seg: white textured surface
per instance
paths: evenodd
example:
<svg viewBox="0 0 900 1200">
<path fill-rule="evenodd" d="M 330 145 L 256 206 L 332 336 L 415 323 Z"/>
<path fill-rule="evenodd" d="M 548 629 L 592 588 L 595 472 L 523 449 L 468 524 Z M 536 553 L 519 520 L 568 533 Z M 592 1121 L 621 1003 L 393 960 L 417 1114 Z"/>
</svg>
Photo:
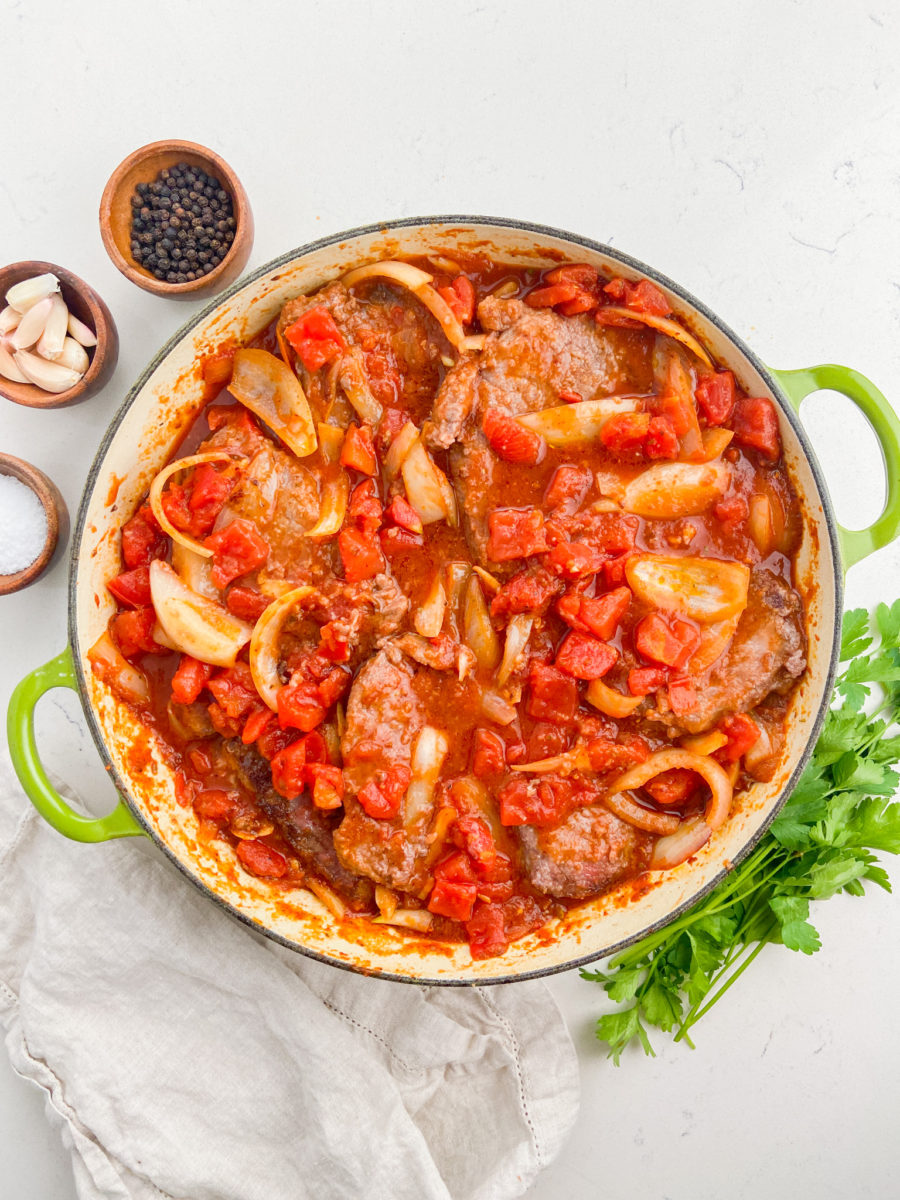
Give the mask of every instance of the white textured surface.
<svg viewBox="0 0 900 1200">
<path fill-rule="evenodd" d="M 381 218 L 454 211 L 519 216 L 586 233 L 652 263 L 701 297 L 776 367 L 843 361 L 870 375 L 900 406 L 900 16 L 894 3 L 853 0 L 609 3 L 289 3 L 255 7 L 227 0 L 200 6 L 159 0 L 152 6 L 0 2 L 0 80 L 18 115 L 0 132 L 0 260 L 40 257 L 65 264 L 96 286 L 115 313 L 123 343 L 119 368 L 104 393 L 69 411 L 36 413 L 1 402 L 1 447 L 44 468 L 60 486 L 73 513 L 98 439 L 141 366 L 193 309 L 142 294 L 115 272 L 103 253 L 95 218 L 102 186 L 115 164 L 138 144 L 166 136 L 198 140 L 224 153 L 246 183 L 258 224 L 251 266 L 319 235 Z M 824 947 L 812 960 L 770 949 L 700 1028 L 695 1053 L 658 1042 L 659 1059 L 631 1056 L 615 1071 L 590 1036 L 601 990 L 570 974 L 551 984 L 569 1018 L 583 1063 L 583 1112 L 569 1146 L 530 1193 L 534 1200 L 645 1197 L 674 1200 L 894 1197 L 900 1044 L 895 1011 L 900 972 L 899 900 L 873 892 L 864 902 L 833 900 L 816 914 Z M 0 1192 L 17 1200 L 74 1197 L 68 1163 L 43 1121 L 40 1099 L 4 1066 L 0 1070 Z M 876 450 L 848 407 L 824 394 L 806 406 L 839 511 L 849 525 L 869 521 L 880 506 Z M 0 602 L 0 706 L 17 679 L 60 649 L 65 639 L 65 565 L 58 565 L 37 587 Z M 72 699 L 50 696 L 38 721 L 49 764 L 100 794 L 109 793 Z M 848 601 L 853 604 L 900 596 L 900 551 L 894 547 L 851 571 Z"/>
</svg>

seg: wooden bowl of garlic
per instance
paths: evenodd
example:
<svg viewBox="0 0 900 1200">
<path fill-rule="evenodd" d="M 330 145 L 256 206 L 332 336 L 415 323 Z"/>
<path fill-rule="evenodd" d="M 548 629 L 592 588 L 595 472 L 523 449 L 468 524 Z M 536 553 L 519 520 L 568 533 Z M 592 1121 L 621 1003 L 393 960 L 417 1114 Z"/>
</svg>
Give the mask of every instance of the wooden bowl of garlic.
<svg viewBox="0 0 900 1200">
<path fill-rule="evenodd" d="M 102 388 L 114 369 L 118 358 L 118 334 L 112 315 L 100 296 L 77 275 L 53 263 L 31 260 L 0 268 L 0 394 L 15 403 L 34 408 L 54 408 L 79 402 Z"/>
</svg>

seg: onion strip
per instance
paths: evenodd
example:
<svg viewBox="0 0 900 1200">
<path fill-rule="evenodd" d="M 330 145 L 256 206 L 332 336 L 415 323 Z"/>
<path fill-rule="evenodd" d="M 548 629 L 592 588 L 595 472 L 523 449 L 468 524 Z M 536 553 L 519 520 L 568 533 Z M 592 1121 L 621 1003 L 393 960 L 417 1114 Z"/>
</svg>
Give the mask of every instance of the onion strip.
<svg viewBox="0 0 900 1200">
<path fill-rule="evenodd" d="M 694 354 L 708 367 L 712 370 L 713 365 L 707 353 L 700 343 L 683 327 L 674 320 L 618 306 L 603 307 L 603 312 L 612 314 L 642 323 L 678 341 Z"/>
<path fill-rule="evenodd" d="M 392 481 L 399 473 L 407 456 L 418 439 L 419 433 L 415 424 L 411 421 L 407 421 L 401 428 L 393 439 L 384 458 L 383 466 L 387 480 Z"/>
<path fill-rule="evenodd" d="M 561 754 L 523 764 L 515 764 L 511 769 L 518 772 L 526 772 L 536 774 L 558 773 L 567 775 L 576 770 L 591 770 L 590 762 L 586 749 L 581 746 Z"/>
<path fill-rule="evenodd" d="M 647 760 L 631 768 L 615 780 L 610 786 L 608 795 L 604 799 L 607 804 L 620 793 L 640 787 L 656 776 L 670 770 L 681 768 L 696 771 L 706 781 L 712 792 L 705 814 L 705 821 L 713 831 L 719 828 L 727 818 L 733 798 L 733 785 L 723 768 L 710 756 L 695 754 L 683 749 L 671 748 L 654 752 Z"/>
<path fill-rule="evenodd" d="M 443 763 L 449 750 L 449 741 L 445 732 L 427 725 L 422 728 L 417 737 L 413 751 L 411 764 L 412 778 L 403 801 L 403 825 L 408 827 L 416 823 L 426 816 L 430 816 L 433 806 L 434 792 Z"/>
<path fill-rule="evenodd" d="M 288 364 L 265 350 L 250 348 L 235 351 L 232 378 L 227 388 L 242 404 L 265 422 L 297 457 L 306 457 L 316 449 L 316 432 L 306 395 L 297 377 Z"/>
<path fill-rule="evenodd" d="M 338 376 L 340 384 L 348 400 L 362 420 L 374 426 L 380 421 L 384 409 L 374 396 L 370 388 L 361 359 L 361 352 L 355 347 L 340 360 Z"/>
<path fill-rule="evenodd" d="M 426 638 L 436 638 L 441 632 L 443 625 L 446 608 L 446 592 L 441 579 L 441 573 L 439 569 L 435 576 L 428 594 L 424 602 L 416 611 L 413 618 L 414 627 L 417 633 Z"/>
<path fill-rule="evenodd" d="M 433 915 L 426 909 L 403 909 L 397 908 L 390 918 L 382 915 L 372 918 L 372 923 L 409 928 L 417 932 L 428 932 L 433 924 Z"/>
<path fill-rule="evenodd" d="M 624 695 L 609 686 L 601 679 L 594 679 L 587 685 L 586 698 L 590 704 L 605 715 L 615 718 L 625 718 L 637 709 L 645 698 L 641 696 L 633 697 Z"/>
<path fill-rule="evenodd" d="M 649 865 L 649 870 L 663 870 L 673 868 L 698 851 L 710 838 L 712 831 L 704 819 L 697 817 L 681 824 L 678 830 L 667 836 L 663 836 L 655 843 Z"/>
<path fill-rule="evenodd" d="M 454 527 L 458 521 L 455 498 L 452 488 L 446 476 L 434 463 L 421 441 L 416 437 L 403 460 L 401 471 L 408 500 L 417 511 L 423 523 L 427 524 L 446 519 Z"/>
<path fill-rule="evenodd" d="M 582 444 L 597 439 L 606 423 L 614 416 L 637 411 L 642 397 L 634 395 L 611 395 L 605 397 L 556 406 L 536 412 L 514 417 L 519 424 L 542 437 L 550 447 L 559 448 Z"/>
<path fill-rule="evenodd" d="M 350 481 L 346 471 L 342 470 L 337 476 L 323 484 L 320 512 L 318 520 L 307 532 L 306 536 L 315 540 L 325 540 L 337 534 L 342 526 L 348 506 L 350 491 Z"/>
<path fill-rule="evenodd" d="M 350 287 L 369 278 L 378 277 L 388 278 L 411 291 L 429 310 L 439 323 L 448 340 L 460 354 L 473 347 L 466 346 L 467 338 L 462 325 L 444 299 L 432 286 L 433 276 L 408 263 L 396 260 L 384 260 L 355 269 L 343 277 L 344 286 Z"/>
<path fill-rule="evenodd" d="M 473 573 L 467 583 L 464 608 L 464 620 L 465 642 L 473 652 L 480 667 L 486 670 L 494 670 L 500 660 L 499 640 L 491 622 L 490 614 L 479 579 Z"/>
<path fill-rule="evenodd" d="M 277 643 L 287 617 L 311 595 L 315 589 L 305 584 L 282 595 L 266 608 L 257 621 L 250 639 L 249 662 L 252 677 L 259 695 L 270 709 L 277 712 L 277 693 L 281 686 L 278 670 Z"/>
<path fill-rule="evenodd" d="M 109 635 L 108 630 L 104 632 L 87 653 L 88 660 L 91 664 L 94 675 L 109 687 L 123 700 L 134 705 L 147 705 L 150 699 L 149 685 L 143 673 L 126 660 Z"/>
<path fill-rule="evenodd" d="M 502 687 L 516 669 L 524 653 L 531 635 L 534 622 L 533 614 L 517 613 L 510 618 L 506 630 L 503 654 L 497 675 L 497 684 Z"/>
<path fill-rule="evenodd" d="M 150 564 L 149 579 L 151 598 L 156 617 L 164 632 L 178 650 L 210 665 L 226 667 L 233 666 L 238 653 L 251 638 L 252 626 L 234 615 L 222 605 L 192 590 L 164 560 L 156 559 Z"/>
<path fill-rule="evenodd" d="M 176 542 L 204 558 L 211 558 L 214 553 L 196 539 L 176 528 L 171 522 L 163 509 L 162 498 L 164 487 L 171 477 L 182 471 L 205 463 L 233 461 L 236 456 L 226 451 L 216 451 L 186 457 L 170 463 L 157 474 L 151 484 L 149 492 L 149 503 L 157 522 L 163 530 Z M 247 460 L 241 460 L 238 465 L 242 468 Z"/>
<path fill-rule="evenodd" d="M 620 791 L 603 797 L 606 807 L 621 820 L 643 831 L 660 835 L 671 835 L 677 832 L 680 824 L 679 818 L 671 814 L 664 814 L 644 808 L 633 799 Z"/>
</svg>

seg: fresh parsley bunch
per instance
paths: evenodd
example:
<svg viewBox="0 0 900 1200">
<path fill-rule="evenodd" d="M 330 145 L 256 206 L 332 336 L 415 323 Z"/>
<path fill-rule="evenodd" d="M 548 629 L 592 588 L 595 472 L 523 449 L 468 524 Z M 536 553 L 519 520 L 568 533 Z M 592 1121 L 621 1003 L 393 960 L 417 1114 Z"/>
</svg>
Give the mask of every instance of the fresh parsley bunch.
<svg viewBox="0 0 900 1200">
<path fill-rule="evenodd" d="M 819 935 L 809 919 L 811 902 L 825 900 L 839 892 L 862 896 L 866 879 L 890 891 L 889 877 L 875 855 L 879 852 L 900 853 L 900 803 L 890 802 L 899 782 L 900 736 L 888 736 L 900 721 L 900 599 L 890 607 L 880 604 L 875 614 L 879 638 L 873 636 L 869 614 L 863 609 L 850 610 L 843 618 L 840 658 L 847 665 L 836 682 L 835 698 L 810 761 L 797 786 L 757 848 L 701 902 L 674 922 L 609 960 L 607 972 L 583 970 L 582 977 L 601 983 L 610 998 L 622 1007 L 599 1018 L 596 1033 L 618 1065 L 623 1049 L 636 1038 L 649 1056 L 653 1054 L 646 1026 L 655 1026 L 694 1047 L 688 1032 L 739 978 L 769 942 L 811 955 L 821 946 Z M 878 685 L 872 714 L 864 712 L 874 684 Z"/>
</svg>

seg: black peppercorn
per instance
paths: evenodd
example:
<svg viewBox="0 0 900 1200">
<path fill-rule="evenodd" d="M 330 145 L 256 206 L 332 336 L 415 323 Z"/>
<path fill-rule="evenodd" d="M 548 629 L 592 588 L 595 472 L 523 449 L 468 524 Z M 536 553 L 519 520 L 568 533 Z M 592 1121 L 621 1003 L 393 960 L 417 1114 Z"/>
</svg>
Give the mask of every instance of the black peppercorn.
<svg viewBox="0 0 900 1200">
<path fill-rule="evenodd" d="M 160 280 L 177 284 L 192 282 L 208 274 L 224 260 L 233 242 L 236 223 L 230 196 L 218 180 L 201 169 L 183 162 L 161 171 L 155 180 L 138 184 L 132 197 L 131 252 L 136 262 Z"/>
</svg>

